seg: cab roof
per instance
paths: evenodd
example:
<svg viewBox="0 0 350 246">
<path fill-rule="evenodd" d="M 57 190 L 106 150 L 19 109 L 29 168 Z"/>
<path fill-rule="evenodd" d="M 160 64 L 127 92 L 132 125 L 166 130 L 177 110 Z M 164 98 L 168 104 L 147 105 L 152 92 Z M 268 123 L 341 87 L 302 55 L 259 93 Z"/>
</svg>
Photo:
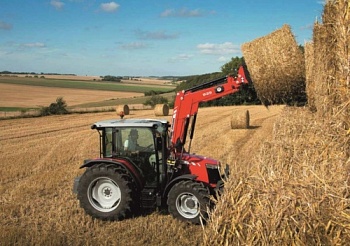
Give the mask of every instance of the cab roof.
<svg viewBox="0 0 350 246">
<path fill-rule="evenodd" d="M 100 129 L 108 127 L 143 127 L 150 128 L 156 126 L 160 126 L 165 124 L 169 124 L 167 120 L 153 119 L 110 119 L 112 120 L 107 120 L 101 121 L 94 123 L 91 127 L 91 129 Z"/>
</svg>

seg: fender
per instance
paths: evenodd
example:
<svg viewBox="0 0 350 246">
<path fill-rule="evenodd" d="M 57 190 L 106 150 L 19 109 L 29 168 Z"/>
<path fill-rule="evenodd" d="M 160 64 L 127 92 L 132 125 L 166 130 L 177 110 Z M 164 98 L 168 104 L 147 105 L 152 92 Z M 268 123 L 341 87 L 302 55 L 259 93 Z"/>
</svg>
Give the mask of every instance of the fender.
<svg viewBox="0 0 350 246">
<path fill-rule="evenodd" d="M 84 164 L 79 168 L 87 168 L 100 164 L 104 163 L 122 167 L 123 168 L 127 171 L 136 182 L 137 186 L 140 190 L 142 190 L 145 184 L 144 178 L 142 177 L 141 170 L 130 160 L 126 158 L 114 159 L 100 158 L 102 159 L 94 159 L 84 160 Z"/>
<path fill-rule="evenodd" d="M 177 177 L 171 181 L 171 182 L 167 184 L 163 193 L 163 197 L 166 197 L 167 194 L 173 186 L 174 185 L 180 181 L 185 180 L 194 180 L 199 176 L 195 175 L 187 174 L 186 175 L 182 175 L 178 177 Z"/>
</svg>

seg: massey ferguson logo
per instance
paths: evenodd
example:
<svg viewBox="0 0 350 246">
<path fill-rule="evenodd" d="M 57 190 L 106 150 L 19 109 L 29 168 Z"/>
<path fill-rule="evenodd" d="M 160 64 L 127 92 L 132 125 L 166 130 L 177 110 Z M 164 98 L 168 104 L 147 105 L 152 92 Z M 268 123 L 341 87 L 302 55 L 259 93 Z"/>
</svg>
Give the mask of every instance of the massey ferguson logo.
<svg viewBox="0 0 350 246">
<path fill-rule="evenodd" d="M 212 94 L 212 91 L 208 91 L 208 92 L 203 93 L 203 97 L 208 96 Z"/>
<path fill-rule="evenodd" d="M 175 110 L 174 108 L 173 115 L 173 119 L 177 118 L 176 117 L 177 111 L 177 107 Z"/>
<path fill-rule="evenodd" d="M 175 128 L 175 120 L 177 113 L 177 106 L 175 109 L 174 107 L 172 119 L 171 129 L 171 133 L 173 133 Z"/>
</svg>

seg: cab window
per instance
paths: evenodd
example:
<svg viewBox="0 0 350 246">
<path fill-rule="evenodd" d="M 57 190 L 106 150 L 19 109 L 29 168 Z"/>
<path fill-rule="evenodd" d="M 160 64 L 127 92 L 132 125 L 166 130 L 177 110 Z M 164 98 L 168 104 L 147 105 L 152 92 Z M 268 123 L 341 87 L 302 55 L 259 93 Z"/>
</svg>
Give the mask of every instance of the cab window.
<svg viewBox="0 0 350 246">
<path fill-rule="evenodd" d="M 112 155 L 112 139 L 113 137 L 112 132 L 112 128 L 105 128 L 104 135 L 103 134 L 104 142 L 104 150 L 103 148 L 104 156 L 107 157 L 111 157 Z"/>
<path fill-rule="evenodd" d="M 128 128 L 124 129 L 120 129 L 121 136 L 124 150 L 127 151 L 137 151 L 150 152 L 154 152 L 154 142 L 153 135 L 151 129 L 147 128 Z"/>
</svg>

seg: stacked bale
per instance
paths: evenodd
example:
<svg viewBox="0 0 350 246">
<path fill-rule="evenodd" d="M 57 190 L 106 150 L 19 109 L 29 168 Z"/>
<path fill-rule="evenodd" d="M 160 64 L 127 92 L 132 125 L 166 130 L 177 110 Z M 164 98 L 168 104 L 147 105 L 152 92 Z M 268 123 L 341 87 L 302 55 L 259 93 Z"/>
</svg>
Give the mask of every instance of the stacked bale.
<svg viewBox="0 0 350 246">
<path fill-rule="evenodd" d="M 335 53 L 335 41 L 334 39 L 332 23 L 326 25 L 322 24 L 316 22 L 314 26 L 313 38 L 314 46 L 314 79 L 318 85 L 314 88 L 315 98 L 315 105 L 318 113 L 322 116 L 324 116 L 331 112 L 331 105 L 335 102 L 332 102 L 335 98 L 334 76 L 335 72 L 335 59 L 328 56 Z M 327 4 L 325 7 L 323 16 L 333 16 L 333 11 L 331 6 Z"/>
<path fill-rule="evenodd" d="M 242 51 L 256 91 L 259 98 L 265 105 L 285 103 L 290 104 L 297 102 L 306 100 L 305 89 L 305 61 L 301 50 L 298 46 L 292 33 L 289 25 L 284 25 L 283 27 L 265 36 L 242 45 Z"/>
<path fill-rule="evenodd" d="M 154 110 L 155 116 L 168 116 L 169 112 L 169 106 L 166 104 L 156 104 Z"/>
<path fill-rule="evenodd" d="M 322 17 L 322 23 L 315 23 L 313 36 L 314 52 L 314 57 L 313 72 L 316 85 L 313 93 L 316 95 L 315 106 L 320 116 L 335 116 L 340 119 L 348 130 L 350 126 L 350 97 L 349 93 L 350 85 L 350 4 L 348 0 L 338 0 L 334 1 L 329 1 L 326 3 Z"/>
<path fill-rule="evenodd" d="M 267 138 L 259 149 L 254 150 L 254 157 L 241 160 L 238 164 L 230 166 L 231 171 L 230 177 L 225 184 L 225 191 L 210 217 L 210 221 L 204 230 L 203 245 L 349 245 L 350 240 L 349 187 L 349 170 L 346 166 L 350 164 L 343 152 L 342 148 L 345 136 L 335 137 L 338 131 L 327 122 L 320 121 L 316 114 L 311 114 L 307 111 L 288 107 L 283 111 L 281 116 L 275 121 L 272 136 Z M 235 154 L 240 151 L 236 149 Z"/>
<path fill-rule="evenodd" d="M 343 0 L 338 2 L 336 6 L 338 19 L 336 27 L 336 35 L 338 40 L 336 58 L 337 56 L 337 67 L 339 70 L 337 76 L 339 83 L 339 89 L 338 89 L 341 105 L 341 109 L 343 109 L 343 112 L 341 112 L 343 120 L 345 120 L 349 129 L 350 127 L 350 2 Z"/>
<path fill-rule="evenodd" d="M 316 111 L 315 100 L 315 84 L 313 70 L 314 60 L 314 50 L 313 43 L 311 42 L 306 42 L 304 48 L 305 63 L 306 73 L 305 75 L 306 79 L 306 91 L 307 95 L 308 105 L 311 111 Z"/>
<path fill-rule="evenodd" d="M 250 120 L 249 110 L 244 110 L 238 111 L 240 110 L 234 110 L 231 117 L 231 129 L 248 129 Z"/>
<path fill-rule="evenodd" d="M 125 114 L 123 115 L 129 115 L 129 106 L 127 105 L 117 105 L 116 110 L 116 111 L 118 115 L 122 112 Z"/>
</svg>

